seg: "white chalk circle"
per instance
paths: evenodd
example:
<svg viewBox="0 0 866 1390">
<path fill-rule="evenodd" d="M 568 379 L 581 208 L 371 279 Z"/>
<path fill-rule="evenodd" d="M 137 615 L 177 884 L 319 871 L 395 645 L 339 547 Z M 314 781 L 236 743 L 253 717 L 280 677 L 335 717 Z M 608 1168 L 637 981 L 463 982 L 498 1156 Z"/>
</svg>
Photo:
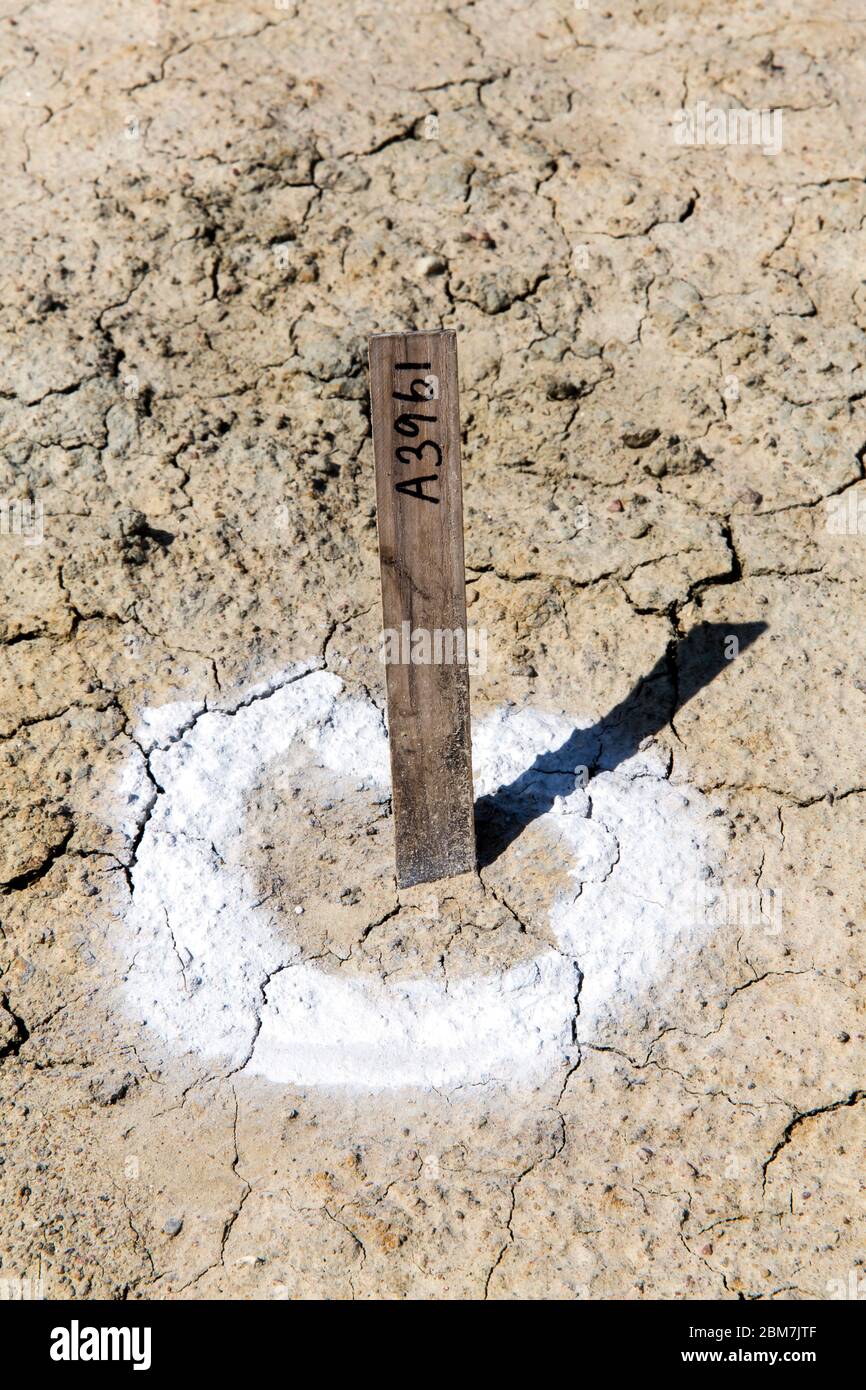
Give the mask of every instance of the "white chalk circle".
<svg viewBox="0 0 866 1390">
<path fill-rule="evenodd" d="M 192 703 L 146 711 L 139 726 L 145 745 L 158 739 L 150 764 L 160 792 L 144 830 L 132 874 L 133 893 L 126 920 L 125 1006 L 172 1049 L 274 1082 L 372 1091 L 400 1087 L 454 1088 L 494 1079 L 507 1084 L 535 1083 L 574 1056 L 575 995 L 582 975 L 578 1035 L 586 1041 L 626 1002 L 663 975 L 702 928 L 684 907 L 684 889 L 707 875 L 710 812 L 701 794 L 673 787 L 639 757 L 558 798 L 542 822 L 573 860 L 574 891 L 550 903 L 551 947 L 507 970 L 444 982 L 440 979 L 392 980 L 324 971 L 291 940 L 300 920 L 280 921 L 259 895 L 251 872 L 216 848 L 243 838 L 246 800 L 268 767 L 291 755 L 333 775 L 336 786 L 388 789 L 388 742 L 380 713 L 370 700 L 348 694 L 339 678 L 319 670 L 276 678 L 231 715 Z M 477 793 L 486 794 L 524 774 L 539 754 L 561 746 L 576 724 L 564 716 L 507 706 L 479 721 L 472 734 Z"/>
</svg>

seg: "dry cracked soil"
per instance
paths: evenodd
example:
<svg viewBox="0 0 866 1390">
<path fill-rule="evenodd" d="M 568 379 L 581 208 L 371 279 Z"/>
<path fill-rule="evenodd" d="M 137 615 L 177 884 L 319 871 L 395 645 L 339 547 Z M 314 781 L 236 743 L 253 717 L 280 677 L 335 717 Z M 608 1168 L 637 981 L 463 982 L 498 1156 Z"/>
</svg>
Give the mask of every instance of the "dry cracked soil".
<svg viewBox="0 0 866 1390">
<path fill-rule="evenodd" d="M 862 137 L 866 18 L 859 0 L 733 6 L 714 0 L 263 3 L 122 0 L 110 7 L 37 1 L 0 6 L 0 79 L 6 164 L 0 269 L 0 553 L 0 1002 L 0 1279 L 42 1281 L 49 1298 L 826 1299 L 863 1274 L 866 1123 L 864 1068 L 864 581 L 866 577 L 866 146 Z M 370 332 L 443 325 L 459 331 L 469 615 L 489 641 L 471 696 L 493 768 L 479 804 L 480 873 L 404 894 L 395 889 L 389 799 L 352 757 L 383 747 L 378 568 L 365 352 Z M 471 1032 L 474 984 L 533 997 L 545 968 L 574 970 L 567 1012 L 532 1024 L 540 1066 L 484 1060 Z M 678 143 L 676 113 L 710 109 L 780 112 L 780 143 Z M 363 995 L 401 1011 L 408 1071 L 367 1066 L 349 1006 Z M 698 876 L 712 887 L 691 925 L 666 934 L 673 898 L 700 840 Z M 548 719 L 551 736 L 497 778 L 497 746 L 525 717 Z M 295 977 L 311 1036 L 275 1044 Z M 413 1037 L 424 1006 L 446 1006 L 453 1035 Z M 325 712 L 302 748 L 289 723 L 317 695 Z M 579 729 L 567 767 L 556 760 L 563 719 Z"/>
</svg>

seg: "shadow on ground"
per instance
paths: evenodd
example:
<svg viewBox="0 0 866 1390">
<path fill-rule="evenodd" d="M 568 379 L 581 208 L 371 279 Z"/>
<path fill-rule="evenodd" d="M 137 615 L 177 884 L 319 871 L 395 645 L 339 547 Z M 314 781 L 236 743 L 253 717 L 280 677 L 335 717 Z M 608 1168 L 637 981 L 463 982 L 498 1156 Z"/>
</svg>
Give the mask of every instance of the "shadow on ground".
<svg viewBox="0 0 866 1390">
<path fill-rule="evenodd" d="M 539 755 L 517 778 L 476 802 L 475 813 L 479 868 L 484 868 L 497 859 L 531 822 L 551 810 L 557 796 L 567 796 L 574 790 L 585 767 L 590 777 L 600 771 L 611 770 L 636 753 L 644 739 L 661 731 L 696 693 L 707 686 L 767 629 L 764 622 L 730 624 L 699 624 L 664 654 L 647 675 L 641 678 L 623 701 L 590 727 L 573 731 L 561 746 Z"/>
</svg>

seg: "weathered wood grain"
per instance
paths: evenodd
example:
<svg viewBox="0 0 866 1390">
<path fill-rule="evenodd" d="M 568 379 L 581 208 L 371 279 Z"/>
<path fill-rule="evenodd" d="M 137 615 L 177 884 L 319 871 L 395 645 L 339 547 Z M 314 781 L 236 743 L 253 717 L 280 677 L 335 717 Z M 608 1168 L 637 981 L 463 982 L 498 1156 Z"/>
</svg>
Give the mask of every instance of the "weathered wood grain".
<svg viewBox="0 0 866 1390">
<path fill-rule="evenodd" d="M 403 887 L 474 869 L 475 851 L 469 710 L 469 675 L 466 660 L 466 618 L 456 334 L 451 331 L 375 335 L 369 342 L 372 413 L 384 631 L 399 638 L 399 659 L 387 661 L 386 668 L 398 884 Z M 424 638 L 408 639 L 420 631 L 429 634 L 430 649 L 435 653 L 435 632 L 442 633 L 441 660 L 403 660 L 408 655 L 424 656 Z M 457 634 L 453 661 L 448 661 L 448 634 Z"/>
</svg>

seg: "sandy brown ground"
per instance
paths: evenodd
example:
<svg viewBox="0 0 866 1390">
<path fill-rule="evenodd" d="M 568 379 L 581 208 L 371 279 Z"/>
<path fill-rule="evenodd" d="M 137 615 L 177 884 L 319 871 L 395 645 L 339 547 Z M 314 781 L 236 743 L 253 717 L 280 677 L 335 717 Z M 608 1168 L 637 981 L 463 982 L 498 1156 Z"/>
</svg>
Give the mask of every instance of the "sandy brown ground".
<svg viewBox="0 0 866 1390">
<path fill-rule="evenodd" d="M 43 505 L 43 542 L 4 529 L 0 575 L 2 824 L 0 1276 L 43 1276 L 48 1297 L 397 1297 L 824 1298 L 866 1259 L 864 1220 L 864 561 L 866 542 L 864 14 L 858 0 L 765 3 L 466 3 L 39 3 L 2 5 L 3 192 L 0 403 L 3 496 Z M 652 985 L 539 1090 L 515 1094 L 497 1081 L 467 1094 L 346 1095 L 274 1085 L 173 1054 L 121 1008 L 115 947 L 143 827 L 157 792 L 133 732 L 143 708 L 175 699 L 231 705 L 252 683 L 305 659 L 382 698 L 372 461 L 366 405 L 365 338 L 371 331 L 442 324 L 460 331 L 470 617 L 489 631 L 490 669 L 472 688 L 477 710 L 507 699 L 603 718 L 650 672 L 671 779 L 711 794 L 727 837 L 731 881 L 772 888 L 783 904 L 782 931 L 743 921 L 724 924 L 668 985 Z M 305 846 L 322 901 L 308 948 L 340 967 L 385 912 L 374 966 L 384 972 L 444 946 L 411 944 L 413 914 L 392 887 L 386 824 L 376 919 L 340 901 L 347 865 L 364 861 L 363 827 L 350 819 Z M 452 936 L 542 933 L 555 872 L 530 829 L 443 910 Z M 784 111 L 783 149 L 676 147 L 670 120 L 695 102 Z M 699 622 L 767 628 L 718 679 L 692 682 L 678 642 Z M 130 809 L 117 794 L 119 768 L 130 765 L 144 790 Z"/>
</svg>

